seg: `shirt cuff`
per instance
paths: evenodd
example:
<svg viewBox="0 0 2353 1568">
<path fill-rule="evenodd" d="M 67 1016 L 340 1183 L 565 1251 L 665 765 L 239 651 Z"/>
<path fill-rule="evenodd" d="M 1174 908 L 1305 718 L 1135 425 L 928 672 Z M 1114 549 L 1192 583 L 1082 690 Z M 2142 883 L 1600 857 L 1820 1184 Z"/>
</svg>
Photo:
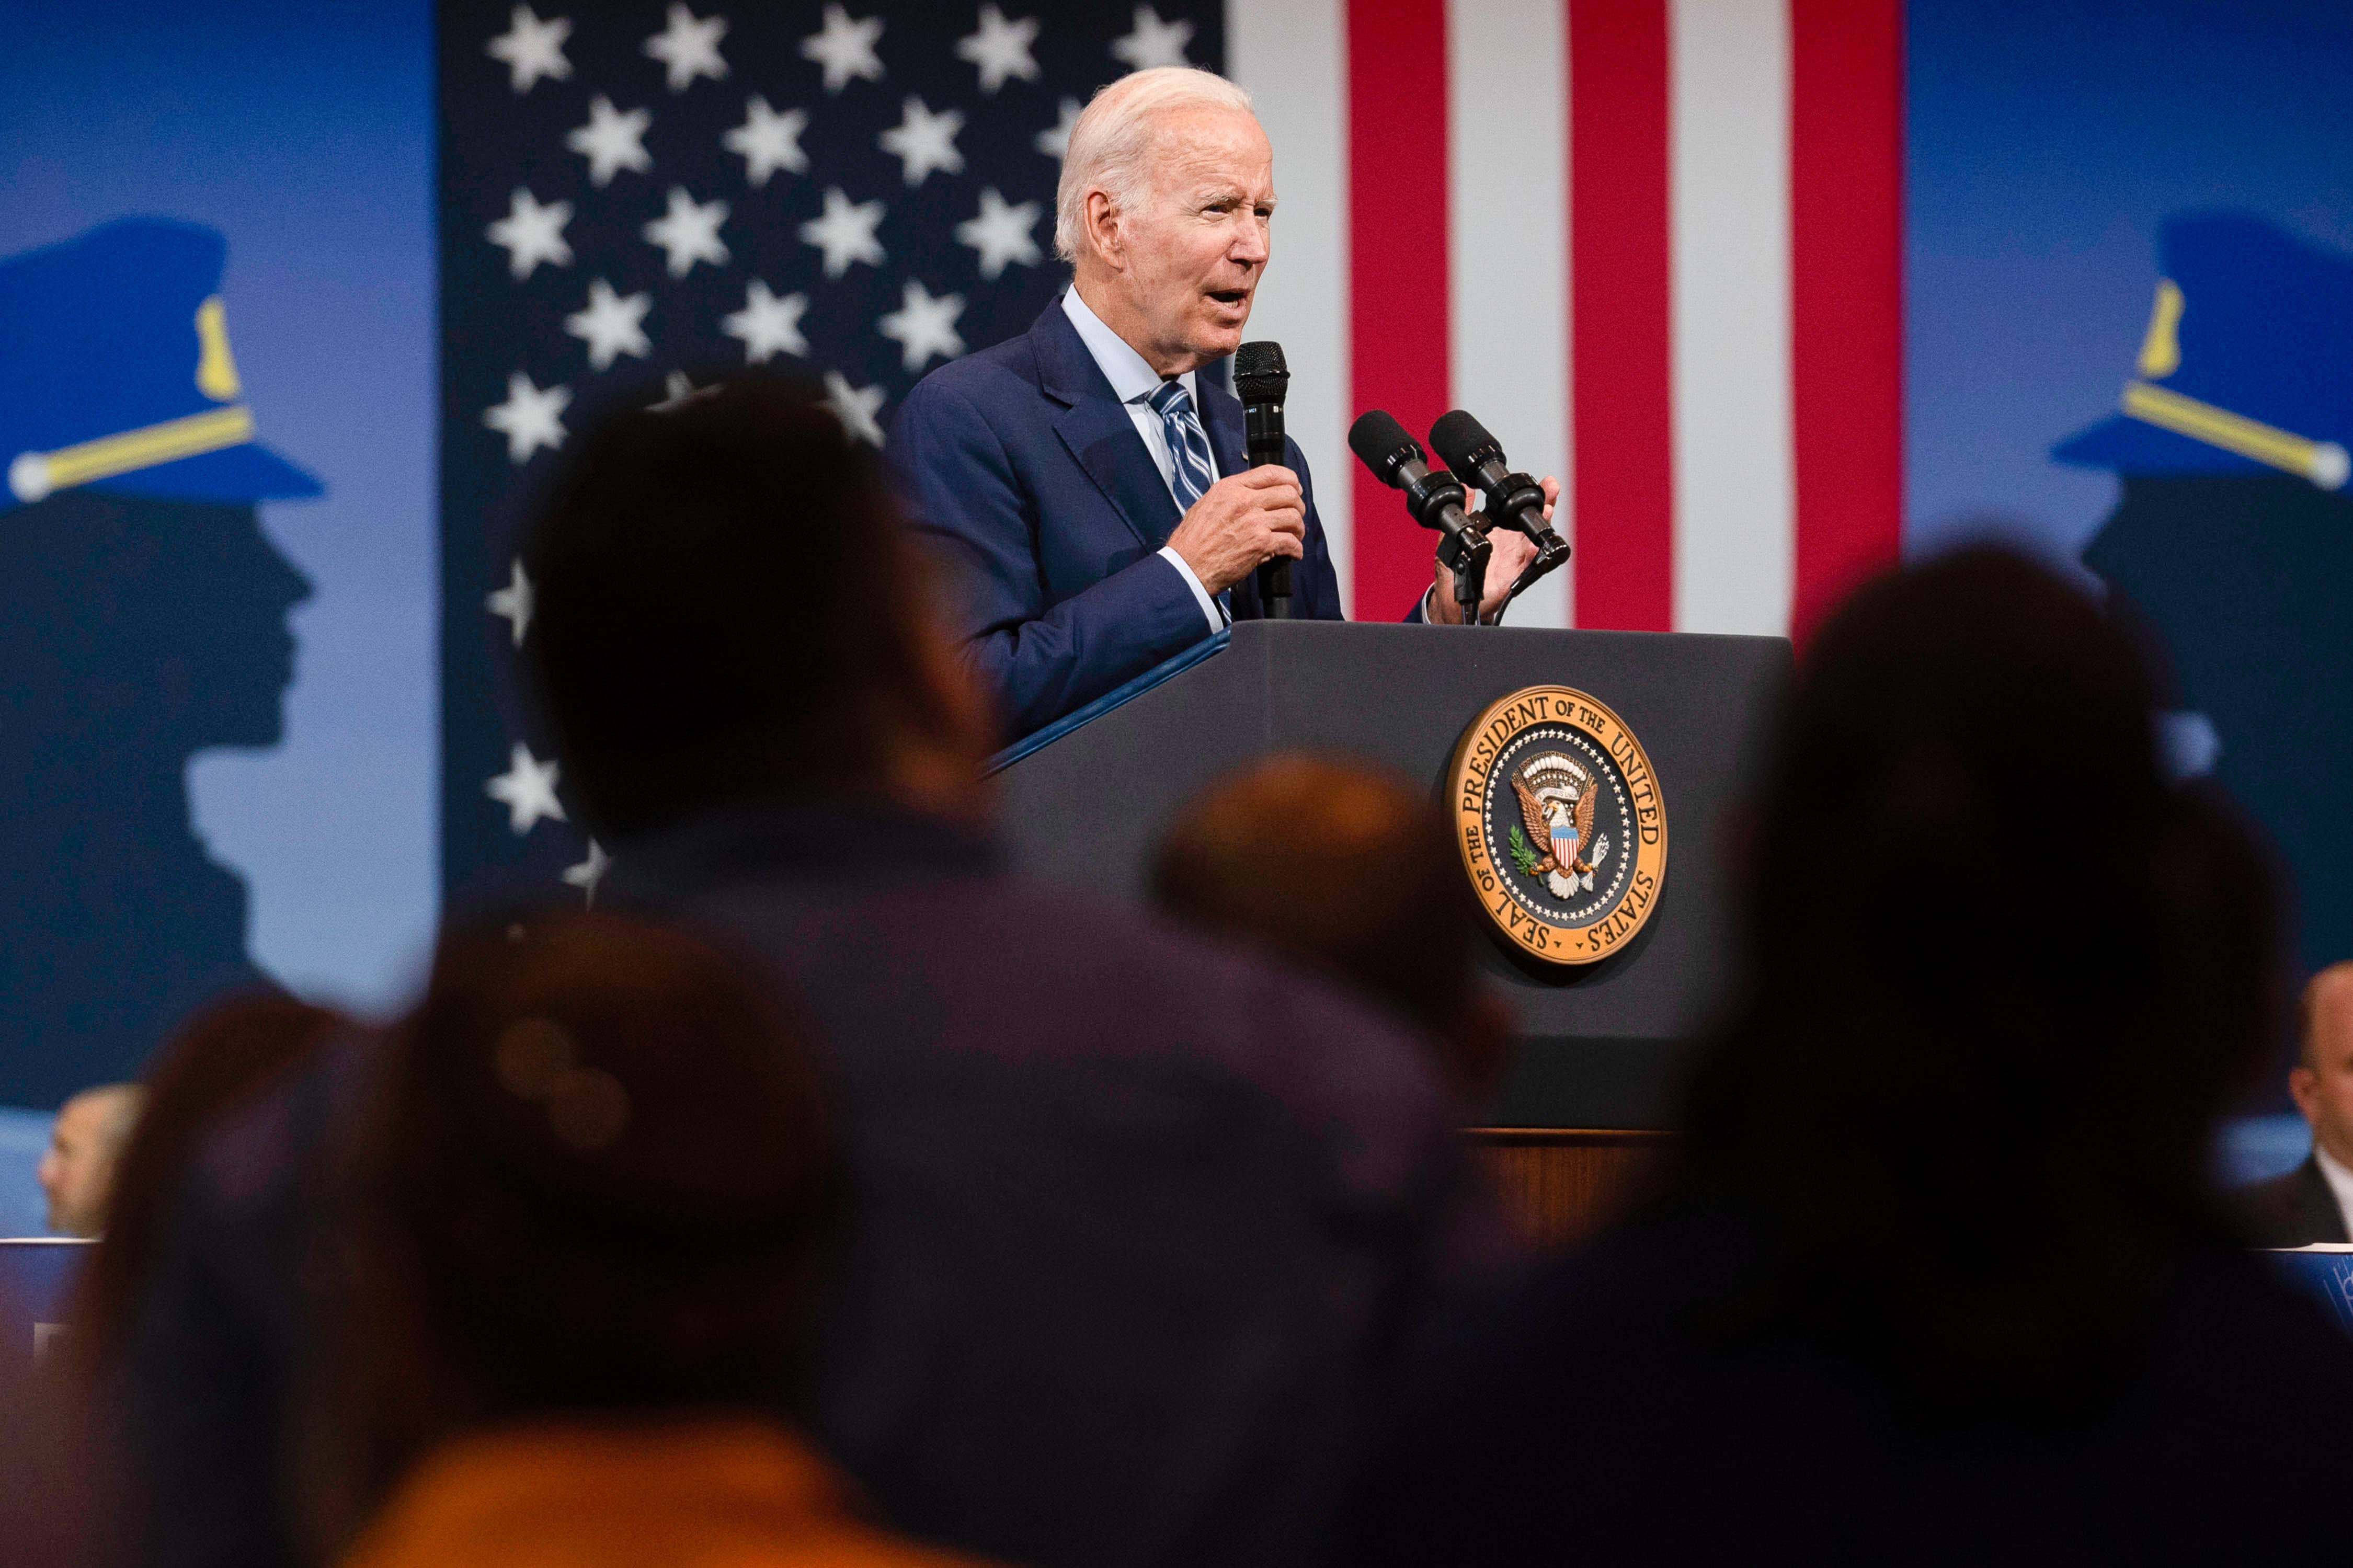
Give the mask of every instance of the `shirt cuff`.
<svg viewBox="0 0 2353 1568">
<path fill-rule="evenodd" d="M 1207 591 L 1189 564 L 1172 546 L 1165 546 L 1156 552 L 1177 570 L 1203 613 L 1210 630 L 1214 633 L 1224 628 L 1226 621 L 1216 601 Z"/>
</svg>

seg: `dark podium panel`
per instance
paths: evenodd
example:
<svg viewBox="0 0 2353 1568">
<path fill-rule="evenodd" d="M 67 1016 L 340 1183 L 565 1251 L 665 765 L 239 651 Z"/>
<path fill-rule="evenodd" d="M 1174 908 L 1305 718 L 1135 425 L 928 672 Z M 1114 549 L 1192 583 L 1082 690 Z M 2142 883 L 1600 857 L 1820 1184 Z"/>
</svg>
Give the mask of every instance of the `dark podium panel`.
<svg viewBox="0 0 2353 1568">
<path fill-rule="evenodd" d="M 1182 803 L 1210 780 L 1271 751 L 1302 748 L 1357 755 L 1396 768 L 1440 791 L 1456 742 L 1490 702 L 1523 687 L 1564 684 L 1600 699 L 1630 727 L 1652 762 L 1667 814 L 1670 855 L 1654 915 L 1625 948 L 1593 967 L 1556 970 L 1517 961 L 1498 936 L 1486 949 L 1485 966 L 1519 1011 L 1522 1038 L 1494 1116 L 1500 1126 L 1655 1127 L 1675 1042 L 1701 1021 L 1725 976 L 1721 844 L 1726 807 L 1746 783 L 1757 725 L 1790 664 L 1783 638 L 1345 623 L 1243 621 L 1227 648 L 1018 760 L 997 776 L 1016 863 L 1027 875 L 1124 900 L 1142 900 L 1149 853 Z"/>
</svg>

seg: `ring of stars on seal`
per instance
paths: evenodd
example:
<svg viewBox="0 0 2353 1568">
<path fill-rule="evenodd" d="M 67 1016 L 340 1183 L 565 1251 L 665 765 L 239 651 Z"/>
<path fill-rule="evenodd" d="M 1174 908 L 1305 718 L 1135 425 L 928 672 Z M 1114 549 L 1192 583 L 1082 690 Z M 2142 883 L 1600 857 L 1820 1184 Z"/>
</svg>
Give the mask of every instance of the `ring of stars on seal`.
<svg viewBox="0 0 2353 1568">
<path fill-rule="evenodd" d="M 1622 948 L 1646 925 L 1663 890 L 1668 841 L 1667 817 L 1657 773 L 1633 732 L 1607 703 L 1567 686 L 1539 686 L 1517 690 L 1491 703 L 1468 727 L 1454 749 L 1447 777 L 1447 802 L 1463 866 L 1478 901 L 1496 932 L 1522 954 L 1548 964 L 1577 966 L 1598 963 Z"/>
</svg>

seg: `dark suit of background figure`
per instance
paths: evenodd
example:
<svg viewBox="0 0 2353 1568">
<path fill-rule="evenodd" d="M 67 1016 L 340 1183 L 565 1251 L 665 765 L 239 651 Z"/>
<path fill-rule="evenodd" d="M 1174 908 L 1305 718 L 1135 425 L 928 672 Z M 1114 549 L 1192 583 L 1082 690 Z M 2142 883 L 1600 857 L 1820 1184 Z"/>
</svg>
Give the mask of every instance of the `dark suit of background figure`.
<svg viewBox="0 0 2353 1568">
<path fill-rule="evenodd" d="M 1449 1283 L 1489 1267 L 1505 1244 L 1458 1150 L 1451 1105 L 1419 1043 L 1335 994 L 1141 917 L 1009 881 L 990 845 L 966 826 L 873 806 L 753 812 L 672 832 L 619 852 L 598 903 L 667 917 L 713 937 L 776 979 L 830 1077 L 853 1186 L 852 1234 L 808 1424 L 891 1523 L 919 1537 L 1041 1568 L 1296 1563 L 1309 1547 L 1354 1420 L 1400 1339 Z M 330 1064 L 216 1140 L 155 1296 L 135 1331 L 124 1385 L 162 1449 L 147 1453 L 142 1561 L 163 1567 L 283 1560 L 267 1526 L 284 1458 L 278 1401 L 301 1334 L 283 1241 L 300 1219 L 326 1120 L 314 1110 Z"/>
<path fill-rule="evenodd" d="M 2298 1167 L 2279 1176 L 2244 1187 L 2232 1195 L 2253 1245 L 2269 1248 L 2293 1248 L 2316 1244 L 2353 1242 L 2353 1235 L 2348 1235 L 2344 1215 L 2315 1157 L 2309 1156 Z"/>
<path fill-rule="evenodd" d="M 1058 299 L 1025 335 L 942 366 L 914 386 L 894 419 L 885 450 L 918 529 L 950 563 L 953 610 L 976 672 L 999 700 L 1009 737 L 1029 732 L 1103 695 L 1212 633 L 1183 574 L 1157 554 L 1182 519 L 1166 480 Z M 1306 495 L 1304 556 L 1291 569 L 1293 617 L 1343 619 L 1339 590 L 1303 453 L 1288 441 L 1288 463 Z M 1246 471 L 1242 405 L 1203 374 L 1199 411 L 1222 477 Z M 1233 586 L 1234 618 L 1258 616 L 1253 576 Z"/>
</svg>

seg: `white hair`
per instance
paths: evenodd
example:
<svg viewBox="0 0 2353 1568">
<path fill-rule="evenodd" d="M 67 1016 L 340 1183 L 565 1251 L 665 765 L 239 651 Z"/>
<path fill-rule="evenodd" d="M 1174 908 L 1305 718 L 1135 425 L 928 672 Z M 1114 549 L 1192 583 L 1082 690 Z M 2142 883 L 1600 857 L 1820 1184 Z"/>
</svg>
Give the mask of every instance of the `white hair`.
<svg viewBox="0 0 2353 1568">
<path fill-rule="evenodd" d="M 1085 195 L 1092 188 L 1107 191 L 1118 207 L 1129 208 L 1142 202 L 1156 117 L 1172 110 L 1202 107 L 1253 111 L 1249 91 L 1209 70 L 1192 67 L 1159 67 L 1134 72 L 1099 89 L 1078 120 L 1068 142 L 1057 194 L 1056 254 L 1066 261 L 1075 261 L 1085 224 Z"/>
</svg>

